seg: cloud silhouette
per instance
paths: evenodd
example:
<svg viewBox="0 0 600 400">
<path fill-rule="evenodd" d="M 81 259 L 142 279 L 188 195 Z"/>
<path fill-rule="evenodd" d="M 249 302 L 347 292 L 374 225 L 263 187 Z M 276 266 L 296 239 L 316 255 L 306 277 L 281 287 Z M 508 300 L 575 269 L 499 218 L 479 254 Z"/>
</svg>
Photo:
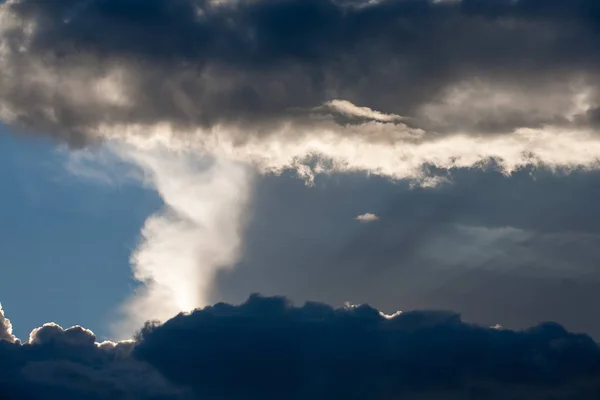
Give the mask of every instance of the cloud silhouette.
<svg viewBox="0 0 600 400">
<path fill-rule="evenodd" d="M 411 311 L 388 316 L 366 305 L 335 309 L 322 303 L 309 303 L 297 308 L 284 298 L 253 295 L 243 304 L 236 306 L 222 303 L 177 316 L 163 324 L 148 322 L 141 330 L 134 342 L 98 343 L 92 332 L 79 327 L 65 329 L 51 323 L 33 331 L 29 342 L 23 344 L 0 340 L 0 389 L 5 399 L 50 399 L 55 398 L 84 399 L 194 399 L 345 398 L 368 399 L 407 398 L 457 399 L 469 396 L 480 399 L 546 399 L 551 394 L 556 399 L 593 399 L 600 388 L 600 347 L 586 335 L 570 333 L 556 323 L 545 323 L 520 332 L 463 323 L 458 314 L 444 311 Z"/>
<path fill-rule="evenodd" d="M 65 329 L 55 324 L 46 324 L 31 333 L 29 341 L 23 344 L 0 340 L 0 396 L 4 399 L 108 399 L 177 399 L 182 398 L 184 391 L 167 382 L 152 366 L 131 357 L 131 351 L 134 345 L 132 340 L 118 343 L 106 342 L 98 343 L 92 331 L 79 327 Z"/>
</svg>

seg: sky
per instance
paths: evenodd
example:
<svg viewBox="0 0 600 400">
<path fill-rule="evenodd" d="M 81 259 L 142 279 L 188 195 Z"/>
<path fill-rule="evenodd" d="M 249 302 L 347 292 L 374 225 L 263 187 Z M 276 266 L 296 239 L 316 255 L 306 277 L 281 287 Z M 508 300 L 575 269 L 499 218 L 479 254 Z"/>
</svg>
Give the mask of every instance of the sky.
<svg viewBox="0 0 600 400">
<path fill-rule="evenodd" d="M 1 214 L 2 232 L 1 248 L 3 277 L 0 281 L 3 306 L 8 309 L 14 308 L 21 311 L 12 318 L 17 336 L 26 339 L 32 329 L 50 320 L 68 326 L 79 324 L 96 328 L 98 334 L 106 336 L 110 333 L 104 329 L 118 305 L 135 286 L 129 268 L 129 257 L 138 240 L 139 229 L 147 215 L 160 206 L 160 199 L 152 192 L 136 185 L 114 185 L 98 180 L 92 181 L 75 176 L 69 172 L 64 150 L 48 140 L 34 140 L 10 134 L 4 126 L 0 137 L 1 169 L 3 190 Z"/>
<path fill-rule="evenodd" d="M 600 389 L 600 268 L 600 119 L 600 8 L 594 0 L 65 0 L 0 0 L 0 397 L 10 399 L 386 399 L 391 398 L 424 399 L 595 399 Z"/>
</svg>

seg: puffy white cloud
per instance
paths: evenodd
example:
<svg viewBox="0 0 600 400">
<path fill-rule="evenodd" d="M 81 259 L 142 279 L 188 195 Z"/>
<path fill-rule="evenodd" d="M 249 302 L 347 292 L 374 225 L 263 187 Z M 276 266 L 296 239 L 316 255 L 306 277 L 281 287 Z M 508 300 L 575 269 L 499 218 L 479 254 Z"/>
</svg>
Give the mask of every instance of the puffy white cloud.
<svg viewBox="0 0 600 400">
<path fill-rule="evenodd" d="M 373 222 L 379 220 L 379 218 L 376 214 L 370 213 L 364 213 L 366 214 L 358 215 L 355 219 L 361 222 Z"/>
<path fill-rule="evenodd" d="M 5 317 L 3 309 L 0 303 L 0 340 L 8 341 L 12 343 L 16 341 L 16 337 L 13 334 L 12 329 L 12 325 L 9 319 Z"/>
</svg>

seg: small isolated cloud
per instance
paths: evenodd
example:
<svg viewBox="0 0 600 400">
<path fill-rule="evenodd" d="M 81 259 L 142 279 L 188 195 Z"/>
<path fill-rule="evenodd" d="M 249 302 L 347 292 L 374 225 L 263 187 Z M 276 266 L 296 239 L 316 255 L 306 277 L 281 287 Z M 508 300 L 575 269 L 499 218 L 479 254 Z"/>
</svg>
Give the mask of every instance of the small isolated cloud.
<svg viewBox="0 0 600 400">
<path fill-rule="evenodd" d="M 379 219 L 379 218 L 376 214 L 370 213 L 364 213 L 366 214 L 358 215 L 359 216 L 355 217 L 355 220 L 359 221 L 363 223 L 368 223 L 376 221 L 380 220 Z"/>
</svg>

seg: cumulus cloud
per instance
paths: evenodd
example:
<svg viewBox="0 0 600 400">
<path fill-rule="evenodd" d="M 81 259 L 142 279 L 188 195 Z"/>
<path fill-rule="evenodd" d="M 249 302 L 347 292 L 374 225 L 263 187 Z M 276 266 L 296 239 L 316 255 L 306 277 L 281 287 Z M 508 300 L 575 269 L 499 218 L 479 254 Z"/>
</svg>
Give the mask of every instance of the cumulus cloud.
<svg viewBox="0 0 600 400">
<path fill-rule="evenodd" d="M 34 344 L 59 343 L 75 346 L 84 346 L 94 344 L 96 339 L 92 332 L 81 327 L 77 326 L 65 330 L 60 326 L 54 323 L 48 323 L 39 328 L 34 329 L 30 334 L 29 343 Z"/>
<path fill-rule="evenodd" d="M 11 400 L 24 399 L 32 400 L 61 398 L 80 399 L 187 399 L 186 390 L 169 382 L 154 368 L 149 364 L 131 357 L 131 352 L 135 344 L 133 341 L 98 343 L 94 334 L 85 328 L 75 327 L 64 329 L 55 323 L 49 323 L 32 331 L 28 342 L 22 343 L 0 342 L 0 397 Z"/>
<path fill-rule="evenodd" d="M 9 319 L 5 317 L 1 304 L 0 305 L 0 340 L 7 341 L 13 343 L 16 339 L 12 332 L 12 325 Z"/>
<path fill-rule="evenodd" d="M 556 323 L 546 323 L 521 331 L 483 327 L 464 323 L 458 314 L 445 311 L 411 311 L 386 315 L 367 305 L 333 308 L 325 304 L 309 302 L 298 308 L 284 298 L 254 295 L 238 306 L 221 303 L 186 314 L 181 314 L 162 324 L 146 323 L 134 341 L 98 343 L 92 332 L 80 327 L 64 329 L 55 324 L 47 324 L 31 333 L 31 341 L 23 344 L 0 341 L 0 391 L 3 399 L 43 399 L 58 398 L 81 399 L 221 399 L 310 398 L 323 399 L 351 397 L 361 399 L 408 398 L 457 399 L 475 396 L 479 399 L 545 399 L 550 395 L 557 399 L 594 399 L 599 388 L 600 347 L 586 335 L 570 333 Z"/>
<path fill-rule="evenodd" d="M 373 222 L 379 220 L 379 218 L 376 214 L 370 213 L 364 213 L 366 214 L 359 215 L 356 217 L 354 219 L 364 223 Z"/>
<path fill-rule="evenodd" d="M 264 298 L 253 296 L 241 306 L 220 304 L 186 315 L 181 315 L 158 327 L 149 327 L 143 330 L 134 352 L 136 356 L 151 363 L 172 380 L 192 387 L 197 395 L 217 394 L 227 398 L 248 397 L 257 398 L 300 397 L 323 398 L 345 398 L 349 396 L 360 398 L 459 398 L 471 395 L 481 398 L 541 398 L 548 393 L 567 398 L 572 390 L 579 390 L 583 397 L 588 396 L 586 387 L 598 372 L 600 353 L 596 344 L 586 336 L 569 334 L 559 325 L 548 323 L 520 332 L 484 328 L 463 323 L 457 313 L 437 311 L 404 312 L 387 317 L 369 306 L 355 306 L 336 309 L 317 303 L 309 303 L 297 308 L 283 298 Z M 228 379 L 232 379 L 237 383 L 231 386 Z M 573 382 L 581 380 L 582 387 Z"/>
</svg>

